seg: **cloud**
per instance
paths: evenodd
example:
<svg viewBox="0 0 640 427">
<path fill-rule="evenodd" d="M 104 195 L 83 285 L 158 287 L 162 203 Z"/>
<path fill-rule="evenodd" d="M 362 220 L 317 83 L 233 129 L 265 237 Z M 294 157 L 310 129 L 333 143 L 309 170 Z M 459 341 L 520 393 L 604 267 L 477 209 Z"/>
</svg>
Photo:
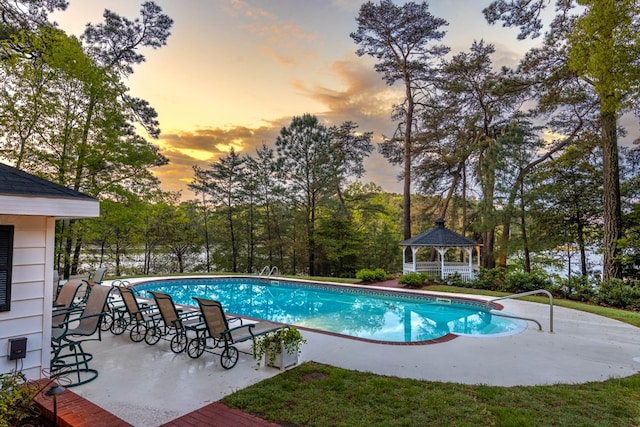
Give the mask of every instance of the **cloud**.
<svg viewBox="0 0 640 427">
<path fill-rule="evenodd" d="M 360 60 L 339 60 L 332 63 L 330 69 L 342 84 L 342 88 L 332 88 L 317 84 L 310 84 L 297 80 L 291 81 L 291 86 L 299 93 L 321 103 L 326 106 L 326 111 L 316 114 L 329 122 L 336 125 L 348 120 L 357 123 L 362 131 L 371 131 L 378 135 L 389 135 L 395 129 L 395 125 L 390 118 L 392 105 L 397 104 L 402 98 L 400 86 L 389 87 L 375 71 Z"/>
<path fill-rule="evenodd" d="M 274 17 L 272 13 L 264 9 L 253 7 L 247 3 L 241 0 L 227 0 L 224 9 L 230 16 L 239 16 L 239 15 L 247 17 L 254 19 L 270 19 Z"/>
<path fill-rule="evenodd" d="M 210 164 L 227 155 L 232 147 L 239 154 L 255 155 L 256 149 L 265 144 L 272 147 L 281 126 L 277 121 L 266 126 L 252 128 L 241 126 L 222 128 L 203 128 L 192 131 L 186 131 L 161 135 L 158 144 L 161 148 L 162 154 L 169 158 L 169 164 L 155 169 L 154 173 L 161 180 L 163 189 L 170 191 L 181 191 L 186 199 L 193 198 L 193 194 L 186 185 L 193 179 L 193 166 L 197 165 L 202 168 L 208 168 Z"/>
</svg>

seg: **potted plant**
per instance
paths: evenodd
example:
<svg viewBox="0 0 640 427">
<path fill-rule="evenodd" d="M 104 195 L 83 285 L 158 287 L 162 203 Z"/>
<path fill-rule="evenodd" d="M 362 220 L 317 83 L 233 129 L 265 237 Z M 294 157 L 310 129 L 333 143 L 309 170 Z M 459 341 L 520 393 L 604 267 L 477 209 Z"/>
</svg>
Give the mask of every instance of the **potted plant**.
<svg viewBox="0 0 640 427">
<path fill-rule="evenodd" d="M 275 331 L 270 332 L 264 335 L 257 337 L 254 343 L 254 353 L 257 359 L 261 360 L 264 355 L 265 359 L 265 364 L 269 366 L 277 367 L 283 370 L 298 363 L 298 357 L 301 351 L 301 345 L 307 343 L 298 329 L 294 327 L 283 327 Z"/>
</svg>

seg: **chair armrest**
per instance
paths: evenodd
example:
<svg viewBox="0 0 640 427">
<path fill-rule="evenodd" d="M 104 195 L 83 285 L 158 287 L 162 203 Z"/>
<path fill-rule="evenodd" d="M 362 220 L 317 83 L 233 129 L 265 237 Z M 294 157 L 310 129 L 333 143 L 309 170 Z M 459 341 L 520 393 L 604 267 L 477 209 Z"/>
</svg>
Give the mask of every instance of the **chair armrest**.
<svg viewBox="0 0 640 427">
<path fill-rule="evenodd" d="M 234 322 L 240 321 L 240 325 L 243 325 L 243 319 L 239 316 L 227 316 L 227 320 L 229 323 Z"/>
</svg>

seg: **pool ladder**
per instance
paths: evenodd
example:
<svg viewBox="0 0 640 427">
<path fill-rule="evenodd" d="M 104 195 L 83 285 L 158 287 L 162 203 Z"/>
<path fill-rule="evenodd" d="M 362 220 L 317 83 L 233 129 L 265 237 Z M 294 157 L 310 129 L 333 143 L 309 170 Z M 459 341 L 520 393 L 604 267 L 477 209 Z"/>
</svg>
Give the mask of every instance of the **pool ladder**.
<svg viewBox="0 0 640 427">
<path fill-rule="evenodd" d="M 493 316 L 494 315 L 509 318 L 514 318 L 533 322 L 537 324 L 540 331 L 542 331 L 542 325 L 536 319 L 519 316 L 511 315 L 500 312 L 491 308 L 491 303 L 501 300 L 510 299 L 514 299 L 520 297 L 537 294 L 546 294 L 549 298 L 550 315 L 549 318 L 549 332 L 553 334 L 553 296 L 549 291 L 542 289 L 537 290 L 525 292 L 514 294 L 508 296 L 497 298 L 489 300 L 486 303 L 487 308 Z"/>
<path fill-rule="evenodd" d="M 272 267 L 267 265 L 268 266 L 263 267 L 259 275 L 260 279 L 261 278 L 263 277 L 267 279 L 271 277 L 273 274 L 277 274 L 278 273 L 278 269 L 277 265 Z"/>
</svg>

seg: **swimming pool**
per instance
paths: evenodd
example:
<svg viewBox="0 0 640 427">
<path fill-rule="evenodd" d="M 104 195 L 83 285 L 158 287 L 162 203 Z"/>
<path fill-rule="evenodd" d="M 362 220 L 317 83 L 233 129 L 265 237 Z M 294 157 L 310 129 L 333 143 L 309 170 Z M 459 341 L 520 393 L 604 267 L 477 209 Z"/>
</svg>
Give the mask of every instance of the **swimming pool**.
<svg viewBox="0 0 640 427">
<path fill-rule="evenodd" d="M 361 339 L 395 343 L 411 343 L 435 341 L 452 338 L 456 335 L 485 336 L 502 336 L 518 333 L 526 328 L 526 322 L 492 315 L 481 301 L 459 298 L 442 298 L 431 295 L 379 290 L 353 286 L 341 286 L 302 281 L 232 276 L 220 276 L 203 278 L 176 278 L 148 281 L 133 285 L 143 297 L 150 297 L 149 290 L 170 294 L 177 304 L 195 306 L 194 296 L 220 301 L 227 312 L 246 317 L 269 320 Z"/>
</svg>

